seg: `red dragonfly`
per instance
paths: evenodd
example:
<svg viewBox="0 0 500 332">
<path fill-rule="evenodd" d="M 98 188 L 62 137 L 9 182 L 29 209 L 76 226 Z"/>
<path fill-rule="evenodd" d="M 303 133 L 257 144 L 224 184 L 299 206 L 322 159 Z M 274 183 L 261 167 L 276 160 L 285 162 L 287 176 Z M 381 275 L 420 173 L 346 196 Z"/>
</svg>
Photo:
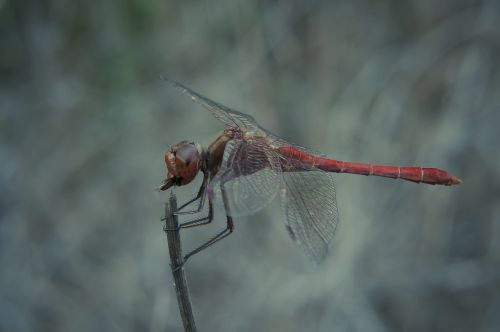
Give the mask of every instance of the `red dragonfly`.
<svg viewBox="0 0 500 332">
<path fill-rule="evenodd" d="M 461 180 L 442 169 L 413 166 L 391 166 L 335 160 L 301 146 L 289 142 L 275 135 L 258 125 L 254 118 L 211 100 L 188 88 L 181 84 L 162 77 L 167 82 L 188 96 L 211 113 L 227 127 L 206 149 L 195 142 L 185 141 L 172 145 L 165 154 L 167 177 L 162 183 L 158 190 L 166 190 L 173 186 L 181 186 L 189 184 L 201 170 L 203 174 L 203 180 L 196 197 L 179 207 L 177 214 L 188 214 L 200 212 L 208 198 L 208 216 L 180 224 L 181 228 L 193 227 L 210 223 L 213 218 L 213 203 L 217 201 L 222 202 L 227 221 L 226 228 L 196 249 L 184 256 L 184 263 L 189 257 L 231 234 L 234 229 L 233 217 L 237 217 L 252 214 L 264 208 L 274 197 L 279 195 L 285 215 L 285 226 L 290 236 L 312 260 L 319 262 L 324 259 L 338 223 L 338 214 L 334 181 L 334 173 L 346 173 L 379 176 L 435 185 L 453 185 L 460 184 Z M 197 201 L 199 205 L 191 211 L 180 211 Z"/>
</svg>

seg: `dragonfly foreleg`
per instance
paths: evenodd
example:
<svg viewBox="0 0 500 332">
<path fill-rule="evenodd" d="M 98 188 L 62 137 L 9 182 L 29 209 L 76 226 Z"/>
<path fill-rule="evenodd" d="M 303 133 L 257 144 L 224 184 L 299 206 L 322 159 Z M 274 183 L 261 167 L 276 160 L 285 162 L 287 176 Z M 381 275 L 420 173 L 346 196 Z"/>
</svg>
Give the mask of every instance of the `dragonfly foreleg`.
<svg viewBox="0 0 500 332">
<path fill-rule="evenodd" d="M 199 226 L 208 224 L 212 222 L 213 218 L 213 205 L 211 200 L 209 200 L 208 203 L 209 208 L 208 215 L 205 217 L 199 218 L 189 221 L 180 224 L 178 228 L 187 228 Z"/>
<path fill-rule="evenodd" d="M 205 217 L 199 218 L 179 224 L 176 228 L 170 228 L 164 227 L 163 230 L 167 232 L 170 231 L 178 231 L 182 228 L 187 228 L 199 226 L 208 224 L 212 222 L 213 218 L 213 205 L 211 201 L 209 199 L 209 208 L 208 215 Z M 161 220 L 165 220 L 164 218 Z"/>
<path fill-rule="evenodd" d="M 177 215 L 181 215 L 194 214 L 199 212 L 203 209 L 205 201 L 206 196 L 206 192 L 208 181 L 209 175 L 208 177 L 208 172 L 205 172 L 204 175 L 202 183 L 198 192 L 196 196 L 192 199 L 180 206 L 174 214 Z M 198 206 L 195 210 L 187 211 L 182 212 L 181 210 L 185 208 L 195 202 L 196 200 L 200 200 Z"/>
</svg>

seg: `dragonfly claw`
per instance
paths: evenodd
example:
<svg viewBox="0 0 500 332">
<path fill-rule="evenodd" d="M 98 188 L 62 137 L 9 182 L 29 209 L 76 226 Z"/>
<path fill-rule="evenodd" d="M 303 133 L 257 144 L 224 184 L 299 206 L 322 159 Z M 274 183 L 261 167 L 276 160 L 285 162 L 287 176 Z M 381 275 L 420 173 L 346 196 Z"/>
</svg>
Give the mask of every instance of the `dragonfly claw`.
<svg viewBox="0 0 500 332">
<path fill-rule="evenodd" d="M 181 228 L 182 227 L 178 226 L 174 228 L 169 228 L 165 225 L 163 228 L 164 232 L 169 232 L 171 231 L 176 232 L 180 230 Z"/>
<path fill-rule="evenodd" d="M 183 261 L 183 262 L 176 266 L 173 266 L 171 263 L 170 266 L 172 270 L 172 272 L 176 272 L 182 268 L 183 268 L 183 267 L 185 263 L 185 261 Z"/>
</svg>

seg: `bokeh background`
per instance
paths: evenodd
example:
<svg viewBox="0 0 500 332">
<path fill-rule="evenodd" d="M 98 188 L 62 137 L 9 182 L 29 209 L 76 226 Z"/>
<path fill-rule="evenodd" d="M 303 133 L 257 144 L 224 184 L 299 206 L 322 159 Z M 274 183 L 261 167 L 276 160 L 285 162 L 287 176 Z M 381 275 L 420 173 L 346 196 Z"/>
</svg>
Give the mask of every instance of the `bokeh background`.
<svg viewBox="0 0 500 332">
<path fill-rule="evenodd" d="M 165 176 L 163 154 L 169 145 L 188 138 L 206 144 L 223 128 L 210 114 L 157 78 L 162 74 L 180 81 L 211 98 L 254 116 L 267 128 L 295 142 L 344 160 L 441 167 L 465 180 L 460 187 L 436 187 L 372 177 L 338 175 L 336 182 L 340 224 L 325 263 L 317 266 L 310 262 L 286 235 L 278 202 L 255 216 L 236 220 L 236 231 L 228 239 L 191 259 L 186 268 L 199 331 L 498 331 L 500 327 L 500 92 L 500 3 L 494 0 L 332 1 L 146 1 L 96 2 L 74 1 L 3 1 L 0 5 L 0 331 L 178 331 L 182 329 L 172 283 L 165 235 L 160 220 L 168 194 L 154 191 Z M 184 250 L 195 247 L 225 225 L 219 210 L 214 225 L 182 231 Z M 199 180 L 176 191 L 181 201 L 193 196 Z"/>
</svg>

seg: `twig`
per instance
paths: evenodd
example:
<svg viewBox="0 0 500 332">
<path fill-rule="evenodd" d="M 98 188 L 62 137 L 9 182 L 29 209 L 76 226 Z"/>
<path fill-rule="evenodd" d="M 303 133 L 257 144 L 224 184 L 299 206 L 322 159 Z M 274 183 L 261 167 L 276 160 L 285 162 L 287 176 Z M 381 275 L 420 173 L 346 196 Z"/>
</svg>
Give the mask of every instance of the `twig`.
<svg viewBox="0 0 500 332">
<path fill-rule="evenodd" d="M 168 244 L 170 256 L 171 266 L 179 309 L 184 328 L 185 331 L 190 332 L 197 331 L 194 319 L 188 288 L 187 281 L 184 269 L 182 265 L 183 261 L 182 250 L 179 229 L 178 217 L 174 213 L 177 209 L 177 203 L 176 196 L 172 193 L 168 201 L 165 205 L 165 217 L 166 223 L 164 229 L 167 235 Z"/>
</svg>

